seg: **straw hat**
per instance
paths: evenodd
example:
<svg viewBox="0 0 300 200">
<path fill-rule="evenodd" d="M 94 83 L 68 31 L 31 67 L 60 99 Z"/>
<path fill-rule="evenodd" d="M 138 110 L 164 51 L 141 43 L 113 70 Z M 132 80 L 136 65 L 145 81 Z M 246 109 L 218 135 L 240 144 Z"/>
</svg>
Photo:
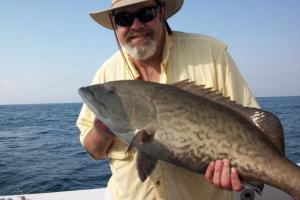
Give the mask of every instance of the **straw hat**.
<svg viewBox="0 0 300 200">
<path fill-rule="evenodd" d="M 112 27 L 109 14 L 110 15 L 114 9 L 120 8 L 131 5 L 142 3 L 150 0 L 112 0 L 112 5 L 110 8 L 94 12 L 90 13 L 91 17 L 98 23 L 103 26 L 107 28 L 112 29 Z M 165 2 L 165 12 L 166 18 L 168 18 L 175 14 L 182 6 L 184 0 L 163 0 L 161 1 Z"/>
</svg>

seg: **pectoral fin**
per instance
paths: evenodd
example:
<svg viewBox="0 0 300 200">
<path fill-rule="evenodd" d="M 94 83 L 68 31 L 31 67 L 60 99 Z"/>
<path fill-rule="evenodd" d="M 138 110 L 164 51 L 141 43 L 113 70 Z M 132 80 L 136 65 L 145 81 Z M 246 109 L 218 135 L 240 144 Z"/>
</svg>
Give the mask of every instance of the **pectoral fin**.
<svg viewBox="0 0 300 200">
<path fill-rule="evenodd" d="M 146 179 L 151 173 L 155 167 L 156 163 L 157 163 L 157 159 L 153 158 L 147 154 L 142 152 L 138 152 L 137 159 L 137 166 L 138 175 L 140 179 L 142 182 L 146 180 Z"/>
<path fill-rule="evenodd" d="M 137 166 L 138 175 L 141 181 L 145 181 L 146 179 L 151 173 L 155 167 L 157 160 L 149 155 L 141 151 L 144 145 L 151 143 L 154 137 L 155 129 L 151 128 L 153 127 L 147 127 L 149 128 L 142 129 L 135 135 L 128 147 L 129 151 L 132 147 L 136 147 L 138 150 L 136 168 Z"/>
<path fill-rule="evenodd" d="M 155 129 L 153 127 L 149 127 L 144 129 L 139 130 L 133 138 L 129 145 L 127 149 L 127 151 L 131 150 L 135 145 L 136 144 L 150 143 L 153 139 L 154 137 Z"/>
</svg>

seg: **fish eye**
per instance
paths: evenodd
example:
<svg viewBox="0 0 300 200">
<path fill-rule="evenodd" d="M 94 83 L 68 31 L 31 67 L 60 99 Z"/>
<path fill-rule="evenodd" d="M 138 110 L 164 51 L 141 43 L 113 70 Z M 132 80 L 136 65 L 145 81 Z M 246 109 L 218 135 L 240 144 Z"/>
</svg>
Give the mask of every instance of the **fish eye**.
<svg viewBox="0 0 300 200">
<path fill-rule="evenodd" d="M 116 92 L 116 88 L 115 87 L 111 87 L 109 91 L 107 91 L 111 94 L 114 94 Z"/>
</svg>

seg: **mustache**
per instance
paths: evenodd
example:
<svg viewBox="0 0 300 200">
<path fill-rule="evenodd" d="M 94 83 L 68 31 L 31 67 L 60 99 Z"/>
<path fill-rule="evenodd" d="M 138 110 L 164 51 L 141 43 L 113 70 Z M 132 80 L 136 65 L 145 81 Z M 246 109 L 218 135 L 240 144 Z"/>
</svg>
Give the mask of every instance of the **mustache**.
<svg viewBox="0 0 300 200">
<path fill-rule="evenodd" d="M 153 32 L 152 30 L 148 29 L 143 29 L 135 30 L 133 29 L 129 31 L 125 36 L 126 41 L 129 42 L 132 38 L 139 37 L 152 37 L 154 33 Z"/>
</svg>

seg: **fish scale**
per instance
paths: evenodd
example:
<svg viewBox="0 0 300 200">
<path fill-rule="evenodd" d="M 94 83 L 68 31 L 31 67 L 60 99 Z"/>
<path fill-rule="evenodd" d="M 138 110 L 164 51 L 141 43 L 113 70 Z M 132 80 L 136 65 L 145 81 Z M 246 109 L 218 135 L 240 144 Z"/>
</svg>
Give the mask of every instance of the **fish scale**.
<svg viewBox="0 0 300 200">
<path fill-rule="evenodd" d="M 207 157 L 211 157 L 217 159 L 225 158 L 224 153 L 229 150 L 222 148 L 227 145 L 222 145 L 224 140 L 226 141 L 227 135 L 221 133 L 228 131 L 224 129 L 224 124 L 230 124 L 230 120 L 226 119 L 222 114 L 216 115 L 216 110 L 209 107 L 201 106 L 206 104 L 204 103 L 197 103 L 193 105 L 191 103 L 187 104 L 188 100 L 182 100 L 185 102 L 178 104 L 182 105 L 186 105 L 185 115 L 180 115 L 180 118 L 171 116 L 175 116 L 172 110 L 177 110 L 177 104 L 176 104 L 170 109 L 168 105 L 172 98 L 171 94 L 168 99 L 165 94 L 162 101 L 156 98 L 157 102 L 153 103 L 156 105 L 156 110 L 161 114 L 157 117 L 159 124 L 164 127 L 160 127 L 166 132 L 154 135 L 160 141 L 165 144 L 168 148 L 173 149 L 173 152 L 179 160 L 186 160 L 191 161 L 200 160 L 201 165 L 207 165 L 209 160 Z M 178 134 L 173 133 L 182 133 L 184 138 L 184 132 L 181 130 L 187 130 L 187 128 L 181 126 L 181 124 L 187 124 L 192 131 L 188 131 L 189 135 L 185 137 L 194 137 L 188 148 L 184 149 L 180 146 L 176 146 L 173 142 L 169 144 L 168 141 L 176 141 L 175 135 L 182 137 Z M 251 155 L 251 149 L 245 148 L 251 138 L 247 137 L 247 134 L 241 134 L 245 136 L 241 138 L 245 141 L 240 149 L 244 149 L 247 151 L 247 155 Z M 196 139 L 196 135 L 200 136 L 207 146 L 214 147 L 209 149 L 211 150 L 206 152 L 208 156 L 204 157 L 202 156 L 205 144 Z M 233 134 L 231 139 L 235 139 L 238 135 L 233 133 L 242 132 L 246 132 L 241 129 L 245 128 L 239 124 L 236 124 L 235 130 L 239 130 L 232 133 Z M 191 115 L 195 112 L 191 110 L 198 110 L 195 120 L 189 120 Z M 209 131 L 210 129 L 211 135 L 215 135 L 215 138 L 204 133 Z M 180 102 L 180 96 L 185 97 L 185 95 L 178 95 L 177 102 Z M 233 158 L 231 159 L 233 164 L 237 163 Z M 184 157 L 191 157 L 192 159 L 187 159 Z M 197 166 L 194 168 L 202 168 L 201 166 Z M 161 121 L 166 122 L 164 125 Z M 198 124 L 200 120 L 202 124 Z M 177 122 L 181 120 L 181 123 Z M 163 109 L 160 110 L 161 106 Z M 222 152 L 221 154 L 217 152 Z"/>
</svg>

